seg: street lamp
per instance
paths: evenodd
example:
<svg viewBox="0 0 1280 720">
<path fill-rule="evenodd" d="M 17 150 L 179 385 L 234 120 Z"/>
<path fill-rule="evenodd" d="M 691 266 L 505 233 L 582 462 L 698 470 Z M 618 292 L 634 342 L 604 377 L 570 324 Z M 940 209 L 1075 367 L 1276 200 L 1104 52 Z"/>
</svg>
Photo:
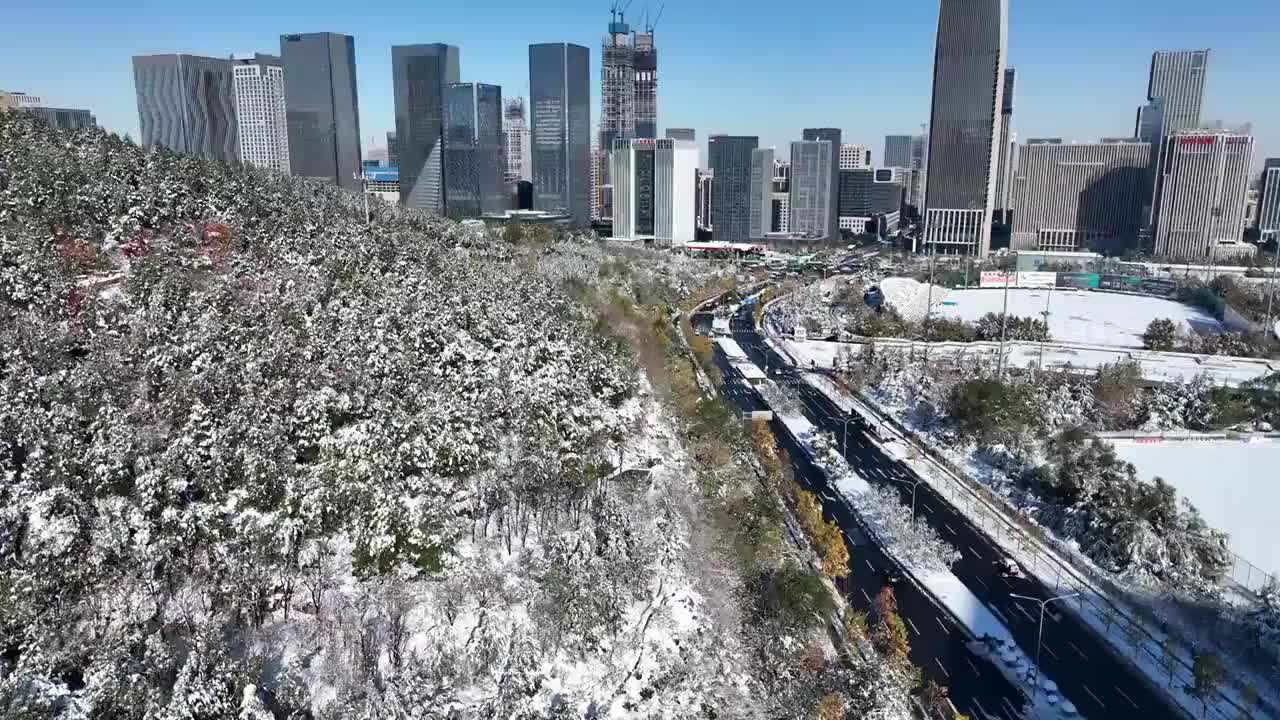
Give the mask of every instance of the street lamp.
<svg viewBox="0 0 1280 720">
<path fill-rule="evenodd" d="M 368 180 L 366 172 L 353 173 L 353 179 L 361 181 L 362 185 L 362 195 L 364 203 L 364 212 L 366 224 L 371 224 L 371 218 L 369 213 L 368 194 Z"/>
<path fill-rule="evenodd" d="M 1037 645 L 1035 669 L 1035 684 L 1036 688 L 1035 693 L 1038 697 L 1040 682 L 1040 667 L 1039 669 L 1044 616 L 1047 605 L 1052 602 L 1078 596 L 1080 593 L 1072 592 L 1042 600 L 1032 597 L 1010 593 L 1010 597 L 1016 598 L 1033 602 L 1040 605 L 1040 614 L 1037 641 Z"/>
<path fill-rule="evenodd" d="M 911 508 L 912 510 L 912 523 L 915 524 L 916 489 L 918 485 L 924 482 L 923 478 L 912 481 L 906 479 L 889 477 L 888 479 L 895 482 L 906 484 L 911 486 L 912 500 Z"/>
</svg>

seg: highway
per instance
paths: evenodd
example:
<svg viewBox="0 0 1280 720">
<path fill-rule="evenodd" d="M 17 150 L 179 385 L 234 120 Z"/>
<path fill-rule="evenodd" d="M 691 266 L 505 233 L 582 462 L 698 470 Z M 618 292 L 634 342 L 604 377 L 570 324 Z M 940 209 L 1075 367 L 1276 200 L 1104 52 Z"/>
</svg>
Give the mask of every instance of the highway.
<svg viewBox="0 0 1280 720">
<path fill-rule="evenodd" d="M 1051 606 L 1045 617 L 1040 667 L 1047 677 L 1056 682 L 1060 693 L 1074 704 L 1082 716 L 1092 719 L 1181 718 L 1187 716 L 1129 662 L 1116 656 L 1109 643 L 1097 637 L 1072 614 Z M 917 515 L 963 554 L 952 569 L 962 582 L 1006 624 L 1026 656 L 1036 658 L 1039 605 L 1010 597 L 1010 592 L 1042 599 L 1054 596 L 1054 590 L 1031 577 L 1005 578 L 998 563 L 1006 557 L 999 547 L 926 484 L 919 484 L 916 497 Z M 951 687 L 953 703 L 974 718 L 1009 718 L 1007 711 L 1021 706 L 1019 693 L 990 664 L 968 652 L 947 615 L 904 580 L 897 589 L 899 604 L 911 630 L 912 660 L 939 682 Z M 731 322 L 734 337 L 755 363 L 764 368 L 767 359 L 773 381 L 790 387 L 803 402 L 809 420 L 840 441 L 844 414 L 768 348 L 754 329 L 750 308 L 744 308 Z M 917 475 L 870 443 L 862 419 L 848 423 L 847 461 L 868 481 L 898 487 L 905 502 L 910 503 L 911 486 L 894 480 L 918 480 Z M 867 606 L 864 594 L 873 596 L 879 585 L 876 569 L 887 567 L 887 561 L 874 545 L 850 538 L 851 575 L 846 594 L 860 609 Z M 818 491 L 827 514 L 850 534 L 856 526 L 844 504 L 825 488 L 821 474 L 807 465 L 798 449 L 788 446 L 801 477 Z M 775 429 L 781 442 L 786 434 Z"/>
</svg>

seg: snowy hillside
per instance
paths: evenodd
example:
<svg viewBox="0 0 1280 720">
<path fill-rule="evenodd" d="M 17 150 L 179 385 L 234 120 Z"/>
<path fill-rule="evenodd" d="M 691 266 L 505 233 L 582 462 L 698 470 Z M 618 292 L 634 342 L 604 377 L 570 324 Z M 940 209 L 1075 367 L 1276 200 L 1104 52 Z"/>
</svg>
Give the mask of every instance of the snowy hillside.
<svg viewBox="0 0 1280 720">
<path fill-rule="evenodd" d="M 702 507 L 703 471 L 742 472 L 741 452 L 710 464 L 687 446 L 683 423 L 640 368 L 647 363 L 584 298 L 594 287 L 651 307 L 680 302 L 721 269 L 639 250 L 616 258 L 595 245 L 465 229 L 447 221 L 379 205 L 366 225 L 359 196 L 318 184 L 141 149 L 99 131 L 55 132 L 10 114 L 0 116 L 0 716 L 154 718 L 662 718 L 783 716 L 781 708 L 809 708 L 843 676 L 821 653 L 801 669 L 790 659 L 807 649 L 804 631 L 764 616 L 737 572 L 716 511 Z"/>
</svg>

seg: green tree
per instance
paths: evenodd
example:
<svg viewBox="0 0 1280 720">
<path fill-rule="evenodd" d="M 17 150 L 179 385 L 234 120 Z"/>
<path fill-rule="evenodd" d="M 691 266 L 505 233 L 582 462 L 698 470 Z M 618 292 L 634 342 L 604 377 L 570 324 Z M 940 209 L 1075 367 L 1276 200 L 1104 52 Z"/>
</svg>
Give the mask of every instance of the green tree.
<svg viewBox="0 0 1280 720">
<path fill-rule="evenodd" d="M 1035 424 L 1035 413 L 1029 401 L 1025 388 L 1008 384 L 992 379 L 976 379 L 955 386 L 948 397 L 946 404 L 947 415 L 960 434 L 982 445 L 1013 442 L 1022 435 L 1024 431 Z"/>
<path fill-rule="evenodd" d="M 1172 320 L 1165 318 L 1157 318 L 1150 322 L 1142 336 L 1144 347 L 1150 350 L 1159 351 L 1173 351 L 1176 333 L 1176 327 Z"/>
</svg>

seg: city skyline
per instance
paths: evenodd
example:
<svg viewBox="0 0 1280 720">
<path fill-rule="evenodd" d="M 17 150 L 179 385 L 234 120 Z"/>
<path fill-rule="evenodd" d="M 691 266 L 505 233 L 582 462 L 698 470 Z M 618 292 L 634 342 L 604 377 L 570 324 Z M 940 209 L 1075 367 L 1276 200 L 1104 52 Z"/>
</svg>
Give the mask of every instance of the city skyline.
<svg viewBox="0 0 1280 720">
<path fill-rule="evenodd" d="M 871 10 L 867 19 L 878 25 L 908 18 L 922 31 L 895 37 L 894 63 L 885 63 L 883 53 L 850 54 L 832 37 L 807 38 L 806 47 L 819 51 L 785 57 L 770 48 L 753 78 L 739 78 L 733 69 L 712 61 L 716 51 L 764 29 L 787 45 L 800 42 L 799 24 L 761 8 L 725 38 L 706 33 L 721 5 L 667 11 L 654 33 L 664 56 L 658 134 L 668 127 L 695 127 L 702 139 L 714 133 L 759 135 L 762 147 L 784 148 L 808 126 L 841 127 L 847 140 L 879 149 L 884 135 L 916 133 L 927 118 L 937 0 L 908 0 L 895 21 L 887 11 Z M 1146 92 L 1151 53 L 1158 50 L 1208 47 L 1214 51 L 1203 116 L 1204 121 L 1252 122 L 1258 145 L 1254 160 L 1255 172 L 1266 157 L 1280 155 L 1280 113 L 1264 86 L 1280 65 L 1280 53 L 1251 28 L 1242 30 L 1209 11 L 1190 23 L 1185 12 L 1197 13 L 1195 4 L 1174 0 L 1165 18 L 1141 14 L 1144 2 L 1085 3 L 1068 9 L 1014 5 L 1010 9 L 1009 64 L 1019 67 L 1017 137 L 1059 136 L 1084 142 L 1129 134 L 1134 108 Z M 152 32 L 123 38 L 100 32 L 88 44 L 103 60 L 91 68 L 72 57 L 39 64 L 21 61 L 68 29 L 43 19 L 0 10 L 12 27 L 25 28 L 0 54 L 6 68 L 0 87 L 42 95 L 53 106 L 89 108 L 106 128 L 139 138 L 129 59 L 133 55 L 173 52 L 225 57 L 235 52 L 276 52 L 279 34 L 297 30 L 299 25 L 354 35 L 361 110 L 361 143 L 367 149 L 384 146 L 383 134 L 393 128 L 390 45 L 413 43 L 423 33 L 332 10 L 305 15 L 284 9 L 269 12 L 246 3 L 235 24 L 214 18 L 144 18 Z M 545 16 L 500 2 L 504 21 L 478 30 L 471 21 L 472 9 L 446 8 L 428 37 L 460 47 L 470 58 L 463 81 L 498 83 L 507 97 L 527 96 L 526 47 L 550 39 L 597 48 L 609 9 L 584 2 L 572 2 Z M 759 103 L 759 86 L 769 78 L 788 74 L 799 79 L 771 85 L 771 102 Z M 599 57 L 592 51 L 591 105 L 599 103 Z M 97 25 L 110 25 L 139 16 L 126 6 Z M 1057 31 L 1068 15 L 1082 40 L 1067 40 Z M 1278 12 L 1264 2 L 1241 0 L 1263 16 Z M 837 16 L 869 13 L 831 5 Z M 865 97 L 887 100 L 869 112 Z M 633 9 L 627 20 L 638 24 L 642 18 Z M 1092 4 L 1109 13 L 1090 14 Z M 706 166 L 705 143 L 698 143 Z"/>
</svg>

